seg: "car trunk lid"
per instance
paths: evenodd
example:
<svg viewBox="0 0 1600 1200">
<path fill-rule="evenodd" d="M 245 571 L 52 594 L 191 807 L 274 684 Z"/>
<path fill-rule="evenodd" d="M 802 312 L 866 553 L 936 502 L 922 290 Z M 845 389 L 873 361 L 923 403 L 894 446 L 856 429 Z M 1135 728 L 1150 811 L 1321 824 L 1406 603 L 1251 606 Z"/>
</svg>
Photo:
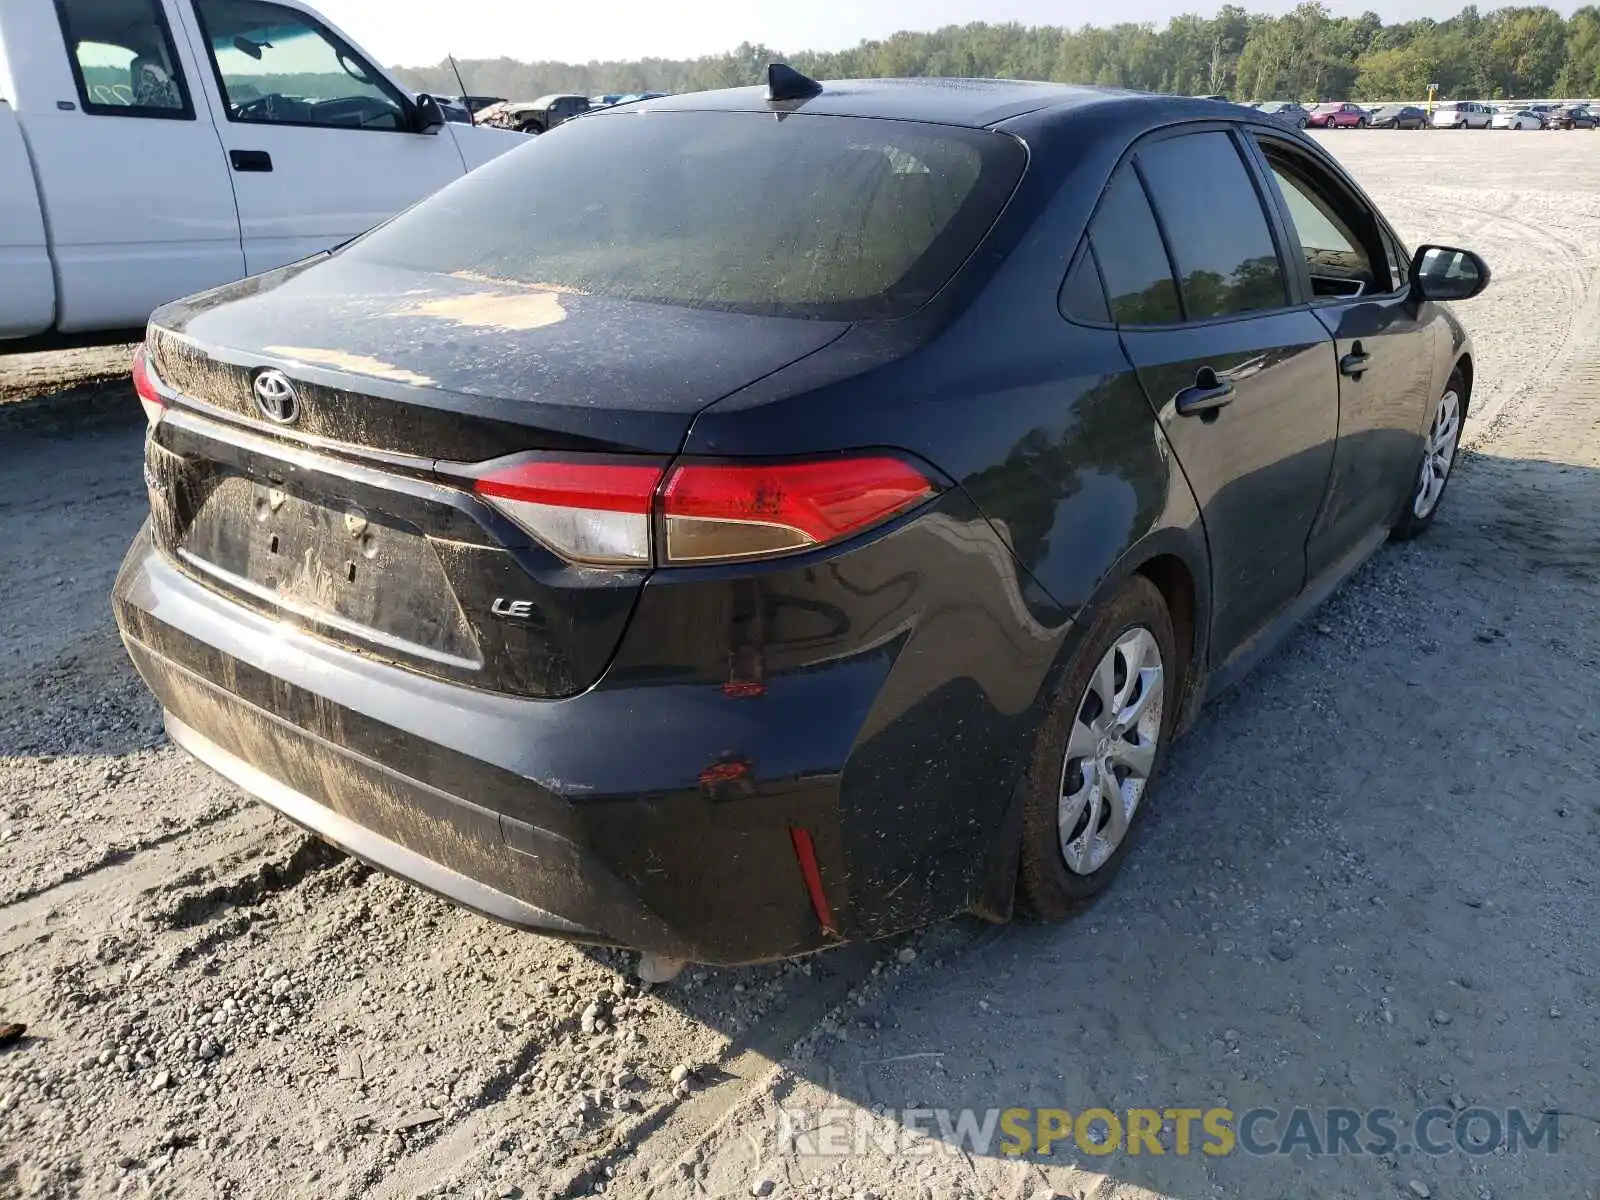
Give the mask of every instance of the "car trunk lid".
<svg viewBox="0 0 1600 1200">
<path fill-rule="evenodd" d="M 313 270 L 293 269 L 163 309 L 152 324 L 149 359 L 172 401 L 149 441 L 146 466 L 157 542 L 185 571 L 231 598 L 337 644 L 417 671 L 499 691 L 539 697 L 571 695 L 595 682 L 615 648 L 649 568 L 592 567 L 566 561 L 473 494 L 472 478 L 485 462 L 526 455 L 594 456 L 664 465 L 678 450 L 694 415 L 709 403 L 826 345 L 848 327 L 840 323 L 725 313 L 586 297 L 475 280 L 332 262 Z M 293 391 L 292 417 L 258 402 L 256 381 L 270 370 Z"/>
</svg>

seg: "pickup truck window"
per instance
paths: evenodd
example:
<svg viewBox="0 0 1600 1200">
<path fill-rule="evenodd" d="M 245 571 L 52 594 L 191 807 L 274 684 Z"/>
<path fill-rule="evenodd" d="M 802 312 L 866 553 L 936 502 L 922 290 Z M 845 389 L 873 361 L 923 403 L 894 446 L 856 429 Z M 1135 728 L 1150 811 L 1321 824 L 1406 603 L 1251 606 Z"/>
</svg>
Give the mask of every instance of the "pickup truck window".
<svg viewBox="0 0 1600 1200">
<path fill-rule="evenodd" d="M 231 121 L 239 122 L 389 131 L 409 129 L 408 102 L 348 45 L 305 13 L 261 0 L 196 0 L 196 8 Z"/>
<path fill-rule="evenodd" d="M 56 0 L 57 12 L 82 107 L 89 114 L 145 118 L 193 120 L 195 115 L 167 22 L 158 0 Z"/>
</svg>

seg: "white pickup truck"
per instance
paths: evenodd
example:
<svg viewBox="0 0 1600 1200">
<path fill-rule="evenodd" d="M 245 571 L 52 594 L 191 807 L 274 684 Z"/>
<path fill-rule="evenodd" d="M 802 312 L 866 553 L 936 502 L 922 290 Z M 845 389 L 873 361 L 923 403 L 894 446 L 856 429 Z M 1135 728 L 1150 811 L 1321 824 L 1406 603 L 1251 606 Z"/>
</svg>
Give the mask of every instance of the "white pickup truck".
<svg viewBox="0 0 1600 1200">
<path fill-rule="evenodd" d="M 514 132 L 448 123 L 435 101 L 412 95 L 328 21 L 299 0 L 0 0 L 0 351 L 93 340 L 142 327 L 150 312 L 164 302 L 276 267 L 336 246 L 526 139 Z"/>
</svg>

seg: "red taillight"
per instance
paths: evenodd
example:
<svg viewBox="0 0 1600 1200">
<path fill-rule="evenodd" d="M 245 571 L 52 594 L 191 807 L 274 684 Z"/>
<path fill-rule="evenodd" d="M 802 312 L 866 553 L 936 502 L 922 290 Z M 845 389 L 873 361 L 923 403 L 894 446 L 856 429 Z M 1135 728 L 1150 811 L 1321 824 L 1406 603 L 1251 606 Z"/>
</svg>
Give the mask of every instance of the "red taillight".
<svg viewBox="0 0 1600 1200">
<path fill-rule="evenodd" d="M 144 345 L 140 345 L 133 356 L 131 372 L 136 393 L 147 418 L 149 425 L 153 427 L 159 423 L 167 409 L 167 403 L 159 388 Z"/>
<path fill-rule="evenodd" d="M 805 549 L 845 538 L 868 528 L 928 497 L 935 488 L 920 472 L 895 457 L 870 456 L 801 463 L 765 464 L 685 464 L 674 469 L 662 494 L 666 543 L 663 559 L 672 564 L 760 557 Z"/>
<path fill-rule="evenodd" d="M 474 481 L 475 492 L 552 550 L 574 563 L 609 566 L 697 564 L 769 557 L 825 545 L 861 532 L 929 497 L 938 489 L 919 471 L 897 458 L 873 455 L 794 463 L 685 463 L 672 468 L 662 488 L 663 466 L 548 459 L 493 467 Z M 652 547 L 655 517 L 665 533 L 665 546 Z"/>
<path fill-rule="evenodd" d="M 542 461 L 497 468 L 476 481 L 475 491 L 525 530 L 570 561 L 596 565 L 647 566 L 651 563 L 651 514 L 653 497 L 662 474 L 661 466 Z"/>
</svg>

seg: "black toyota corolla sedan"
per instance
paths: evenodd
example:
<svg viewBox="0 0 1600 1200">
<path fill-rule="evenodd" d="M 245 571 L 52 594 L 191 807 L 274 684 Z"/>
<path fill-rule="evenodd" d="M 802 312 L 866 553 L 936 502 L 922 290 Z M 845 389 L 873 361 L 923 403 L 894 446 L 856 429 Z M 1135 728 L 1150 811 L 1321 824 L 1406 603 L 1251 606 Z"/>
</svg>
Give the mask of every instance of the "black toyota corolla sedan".
<svg viewBox="0 0 1600 1200">
<path fill-rule="evenodd" d="M 764 960 L 891 933 L 950 914 L 1061 916 L 1106 886 L 1123 861 L 1173 738 L 1388 538 L 1418 534 L 1438 511 L 1475 380 L 1469 339 L 1440 301 L 1474 296 L 1489 280 L 1480 258 L 1448 247 L 1407 248 L 1361 190 L 1313 141 L 1250 109 L 1208 101 L 999 80 L 811 81 L 775 70 L 772 86 L 654 100 L 594 114 L 514 151 L 336 252 L 166 307 L 154 316 L 134 373 L 150 425 L 144 464 L 152 509 L 114 588 L 118 625 L 179 746 L 298 823 L 368 861 L 482 913 L 534 930 L 710 963 Z"/>
</svg>

